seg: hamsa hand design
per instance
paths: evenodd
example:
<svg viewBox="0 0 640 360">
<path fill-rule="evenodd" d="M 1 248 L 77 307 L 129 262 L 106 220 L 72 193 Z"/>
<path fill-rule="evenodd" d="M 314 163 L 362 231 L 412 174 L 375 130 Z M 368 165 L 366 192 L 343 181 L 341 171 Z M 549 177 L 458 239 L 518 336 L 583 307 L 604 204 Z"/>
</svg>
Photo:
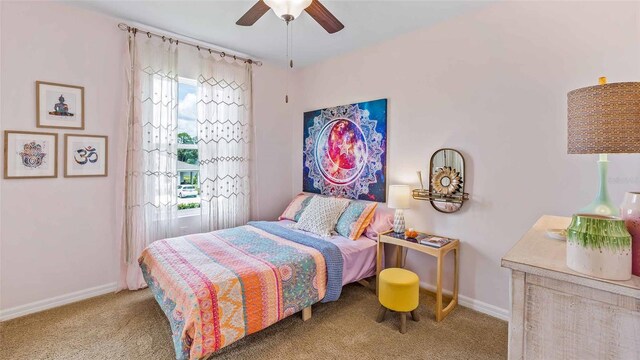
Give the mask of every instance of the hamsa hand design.
<svg viewBox="0 0 640 360">
<path fill-rule="evenodd" d="M 39 167 L 43 164 L 43 160 L 47 154 L 44 152 L 41 144 L 38 144 L 34 141 L 23 145 L 23 151 L 18 154 L 21 156 L 22 164 L 26 167 L 31 168 L 35 168 Z"/>
</svg>

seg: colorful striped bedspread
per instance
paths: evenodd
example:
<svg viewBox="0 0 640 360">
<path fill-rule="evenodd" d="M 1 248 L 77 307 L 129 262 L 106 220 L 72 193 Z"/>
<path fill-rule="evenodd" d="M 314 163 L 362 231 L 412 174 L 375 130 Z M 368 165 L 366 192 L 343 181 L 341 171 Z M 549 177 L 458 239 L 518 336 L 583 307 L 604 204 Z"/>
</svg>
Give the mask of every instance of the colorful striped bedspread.
<svg viewBox="0 0 640 360">
<path fill-rule="evenodd" d="M 342 259 L 339 249 L 328 241 L 320 240 L 271 223 L 258 222 L 240 227 L 212 232 L 156 241 L 143 251 L 139 261 L 146 281 L 170 322 L 177 359 L 201 359 L 249 334 L 254 333 L 321 300 L 335 300 L 340 295 L 342 272 Z"/>
</svg>

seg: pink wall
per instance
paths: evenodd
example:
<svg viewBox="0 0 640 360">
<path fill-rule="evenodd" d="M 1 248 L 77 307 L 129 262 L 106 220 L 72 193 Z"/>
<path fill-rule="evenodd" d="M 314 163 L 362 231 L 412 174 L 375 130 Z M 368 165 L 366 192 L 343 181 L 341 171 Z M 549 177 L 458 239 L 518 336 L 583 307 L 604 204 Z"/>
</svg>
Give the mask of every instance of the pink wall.
<svg viewBox="0 0 640 360">
<path fill-rule="evenodd" d="M 99 286 L 107 286 L 115 281 L 115 238 L 119 235 L 115 214 L 116 197 L 115 155 L 109 158 L 110 176 L 101 178 L 62 178 L 63 133 L 108 135 L 110 149 L 117 149 L 119 142 L 117 126 L 123 103 L 121 93 L 126 89 L 122 54 L 125 48 L 123 33 L 114 30 L 117 21 L 104 17 L 96 16 L 50 3 L 24 3 L 2 2 L 2 66 L 1 77 L 2 95 L 1 124 L 2 130 L 46 131 L 58 133 L 58 179 L 2 180 L 0 213 L 2 224 L 0 235 L 2 249 L 0 262 L 1 274 L 0 300 L 3 309 Z M 53 129 L 39 129 L 35 127 L 35 80 L 81 85 L 85 87 L 85 131 L 68 131 Z"/>
<path fill-rule="evenodd" d="M 105 178 L 62 178 L 63 142 L 59 142 L 59 177 L 55 179 L 0 180 L 0 287 L 0 308 L 4 313 L 40 308 L 73 300 L 84 295 L 110 291 L 116 278 L 116 242 L 120 235 L 118 206 L 123 186 L 118 170 L 124 165 L 118 156 L 123 150 L 122 132 L 124 124 L 121 114 L 126 86 L 123 58 L 126 34 L 116 28 L 118 20 L 96 13 L 53 2 L 4 2 L 0 3 L 1 85 L 1 130 L 39 131 L 35 126 L 35 81 L 39 80 L 81 85 L 85 87 L 86 131 L 41 130 L 60 133 L 97 134 L 110 136 L 110 175 Z M 256 142 L 260 150 L 256 156 L 257 177 L 254 217 L 264 219 L 277 217 L 288 200 L 291 186 L 289 177 L 280 174 L 291 174 L 289 131 L 277 131 L 286 116 L 284 104 L 280 101 L 282 70 L 266 65 L 254 69 L 254 120 L 256 127 Z"/>
<path fill-rule="evenodd" d="M 458 214 L 439 214 L 428 202 L 415 201 L 407 216 L 408 223 L 416 228 L 458 238 L 462 240 L 461 293 L 465 304 L 505 317 L 509 306 L 509 271 L 500 268 L 500 259 L 542 214 L 568 215 L 590 201 L 595 194 L 597 180 L 595 156 L 566 155 L 566 93 L 572 89 L 597 84 L 598 76 L 607 75 L 610 82 L 640 80 L 640 5 L 632 3 L 512 2 L 498 4 L 425 29 L 303 69 L 298 74 L 297 110 L 293 118 L 292 195 L 301 189 L 301 151 L 302 113 L 312 109 L 388 97 L 388 182 L 417 185 L 416 169 L 426 173 L 430 155 L 440 147 L 455 147 L 465 155 L 467 166 L 467 189 L 472 199 Z M 640 189 L 640 155 L 615 155 L 611 157 L 611 192 L 616 202 L 621 201 L 623 192 Z M 417 272 L 424 283 L 434 284 L 435 262 L 431 258 L 410 252 L 407 266 Z"/>
<path fill-rule="evenodd" d="M 253 113 L 256 126 L 255 142 L 256 152 L 256 190 L 254 194 L 255 205 L 253 218 L 261 220 L 273 220 L 280 215 L 290 200 L 291 179 L 288 175 L 292 170 L 292 164 L 290 160 L 292 138 L 291 138 L 287 120 L 291 118 L 292 108 L 284 103 L 284 95 L 286 91 L 286 84 L 284 80 L 286 76 L 286 69 L 265 64 L 260 67 L 255 67 L 253 71 L 254 107 Z"/>
</svg>

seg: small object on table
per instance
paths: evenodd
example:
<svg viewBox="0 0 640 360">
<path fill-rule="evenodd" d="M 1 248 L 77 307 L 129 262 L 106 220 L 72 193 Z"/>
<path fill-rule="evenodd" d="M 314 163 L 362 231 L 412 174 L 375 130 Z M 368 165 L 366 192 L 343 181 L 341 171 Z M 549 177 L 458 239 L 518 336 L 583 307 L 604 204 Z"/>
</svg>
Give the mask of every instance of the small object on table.
<svg viewBox="0 0 640 360">
<path fill-rule="evenodd" d="M 418 235 L 419 233 L 412 228 L 411 228 L 405 231 L 405 237 L 407 238 L 411 238 L 415 239 Z"/>
<path fill-rule="evenodd" d="M 566 241 L 567 232 L 566 229 L 547 229 L 545 235 L 549 238 L 559 240 Z"/>
<path fill-rule="evenodd" d="M 441 248 L 446 245 L 453 241 L 452 239 L 440 237 L 438 236 L 427 235 L 422 239 L 420 240 L 420 244 L 433 247 L 436 248 Z"/>
<path fill-rule="evenodd" d="M 436 321 L 440 321 L 446 317 L 456 306 L 458 302 L 459 276 L 459 239 L 440 238 L 450 240 L 447 244 L 439 248 L 421 244 L 420 241 L 429 237 L 434 236 L 419 232 L 417 238 L 407 238 L 404 233 L 396 233 L 392 231 L 379 234 L 378 240 L 376 270 L 376 290 L 379 295 L 379 288 L 380 274 L 384 268 L 383 255 L 383 250 L 384 244 L 391 244 L 396 246 L 398 250 L 396 260 L 396 267 L 401 268 L 403 264 L 403 249 L 412 249 L 432 256 L 437 259 L 436 274 L 436 300 L 435 313 Z M 452 249 L 454 252 L 454 275 L 453 294 L 449 303 L 443 309 L 442 289 L 444 266 L 444 258 Z"/>
</svg>

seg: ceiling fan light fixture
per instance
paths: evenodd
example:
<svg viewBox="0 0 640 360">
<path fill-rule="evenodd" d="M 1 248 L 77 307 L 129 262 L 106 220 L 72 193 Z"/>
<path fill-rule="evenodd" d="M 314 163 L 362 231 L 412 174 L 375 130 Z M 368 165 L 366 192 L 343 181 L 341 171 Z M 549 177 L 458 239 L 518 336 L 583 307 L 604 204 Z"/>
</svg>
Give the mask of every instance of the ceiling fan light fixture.
<svg viewBox="0 0 640 360">
<path fill-rule="evenodd" d="M 265 3 L 271 8 L 278 17 L 286 21 L 290 21 L 298 17 L 305 9 L 311 5 L 312 0 L 264 0 L 264 4 Z"/>
</svg>

